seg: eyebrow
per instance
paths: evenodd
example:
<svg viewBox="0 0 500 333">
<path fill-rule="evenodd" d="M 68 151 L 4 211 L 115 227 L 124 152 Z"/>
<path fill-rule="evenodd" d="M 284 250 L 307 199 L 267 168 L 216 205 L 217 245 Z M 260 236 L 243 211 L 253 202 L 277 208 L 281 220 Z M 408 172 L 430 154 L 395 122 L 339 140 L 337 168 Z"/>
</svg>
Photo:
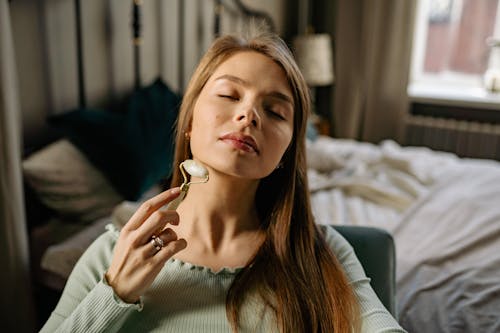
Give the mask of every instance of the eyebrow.
<svg viewBox="0 0 500 333">
<path fill-rule="evenodd" d="M 250 84 L 245 80 L 240 78 L 232 75 L 226 74 L 216 77 L 215 81 L 222 80 L 228 80 L 244 86 L 248 86 Z M 268 94 L 268 95 L 275 98 L 279 99 L 292 105 L 293 107 L 293 100 L 286 94 L 282 93 L 278 91 L 273 91 Z"/>
</svg>

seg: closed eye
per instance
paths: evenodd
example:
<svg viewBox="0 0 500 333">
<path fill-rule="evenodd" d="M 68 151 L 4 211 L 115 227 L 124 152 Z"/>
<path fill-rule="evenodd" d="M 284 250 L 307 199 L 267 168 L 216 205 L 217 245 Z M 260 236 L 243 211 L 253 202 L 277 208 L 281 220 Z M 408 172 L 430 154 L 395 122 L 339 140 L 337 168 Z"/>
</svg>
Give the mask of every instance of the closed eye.
<svg viewBox="0 0 500 333">
<path fill-rule="evenodd" d="M 265 110 L 268 112 L 274 117 L 278 118 L 282 120 L 286 120 L 286 118 L 280 113 L 275 111 L 271 108 L 266 108 Z"/>
<path fill-rule="evenodd" d="M 219 94 L 218 96 L 222 98 L 223 98 L 236 101 L 239 100 L 238 97 L 237 97 L 230 95 Z"/>
</svg>

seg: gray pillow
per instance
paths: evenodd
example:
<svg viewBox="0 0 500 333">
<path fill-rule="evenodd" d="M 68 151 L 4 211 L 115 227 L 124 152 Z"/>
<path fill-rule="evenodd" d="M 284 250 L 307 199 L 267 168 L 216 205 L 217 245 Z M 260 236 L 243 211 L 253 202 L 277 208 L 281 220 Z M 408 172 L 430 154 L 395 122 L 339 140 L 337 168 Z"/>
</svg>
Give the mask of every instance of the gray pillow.
<svg viewBox="0 0 500 333">
<path fill-rule="evenodd" d="M 25 159 L 22 164 L 23 174 L 27 182 L 37 194 L 41 202 L 58 213 L 62 217 L 67 218 L 71 221 L 89 222 L 110 214 L 115 206 L 123 199 L 100 171 L 89 162 L 82 152 L 66 139 L 62 139 L 49 145 Z"/>
</svg>

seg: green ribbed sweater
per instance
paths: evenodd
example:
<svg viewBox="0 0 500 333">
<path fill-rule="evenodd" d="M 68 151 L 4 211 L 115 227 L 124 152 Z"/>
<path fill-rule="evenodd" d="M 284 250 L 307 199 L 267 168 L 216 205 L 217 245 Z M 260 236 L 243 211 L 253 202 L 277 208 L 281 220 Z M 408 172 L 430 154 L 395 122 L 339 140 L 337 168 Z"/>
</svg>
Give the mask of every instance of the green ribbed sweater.
<svg viewBox="0 0 500 333">
<path fill-rule="evenodd" d="M 210 268 L 193 265 L 174 259 L 169 259 L 149 290 L 141 299 L 140 304 L 127 304 L 120 300 L 103 278 L 111 261 L 113 251 L 119 232 L 110 225 L 108 231 L 95 240 L 79 260 L 69 278 L 60 300 L 41 332 L 189 332 L 231 332 L 225 309 L 225 299 L 227 291 L 240 268 L 222 270 L 214 273 Z M 377 298 L 352 248 L 344 238 L 332 228 L 322 227 L 325 231 L 326 240 L 343 266 L 360 302 L 362 317 L 362 332 L 404 332 Z M 242 313 L 241 332 L 277 332 L 272 312 L 259 302 L 257 297 L 249 297 L 241 308 Z"/>
</svg>

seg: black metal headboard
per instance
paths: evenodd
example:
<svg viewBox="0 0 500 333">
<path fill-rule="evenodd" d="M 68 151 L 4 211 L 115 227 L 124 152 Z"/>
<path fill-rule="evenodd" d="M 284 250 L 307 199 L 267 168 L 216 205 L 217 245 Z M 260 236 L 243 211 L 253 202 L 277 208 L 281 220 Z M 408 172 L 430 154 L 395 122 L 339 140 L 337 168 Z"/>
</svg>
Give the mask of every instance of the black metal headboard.
<svg viewBox="0 0 500 333">
<path fill-rule="evenodd" d="M 140 45 L 142 41 L 142 36 L 141 31 L 142 25 L 141 18 L 141 10 L 142 0 L 133 0 L 132 7 L 132 35 L 134 55 L 134 85 L 136 89 L 140 88 L 141 84 L 140 57 Z M 86 101 L 85 82 L 83 58 L 83 39 L 82 32 L 81 9 L 81 0 L 75 0 L 75 12 L 76 34 L 77 47 L 78 89 L 78 93 L 79 107 L 86 107 Z"/>
<path fill-rule="evenodd" d="M 81 13 L 81 0 L 75 0 L 75 14 L 76 30 L 77 52 L 78 88 L 79 107 L 86 107 L 85 79 L 84 76 L 83 53 L 83 38 L 82 34 Z"/>
<path fill-rule="evenodd" d="M 136 90 L 141 87 L 140 47 L 142 42 L 142 7 L 143 0 L 132 0 L 132 30 L 133 52 L 134 74 L 134 85 Z M 78 95 L 79 107 L 86 107 L 87 102 L 86 99 L 83 51 L 84 46 L 83 43 L 81 14 L 81 0 L 74 0 L 75 14 L 77 54 L 78 86 Z M 182 82 L 183 78 L 182 74 L 184 54 L 184 1 L 179 1 L 178 16 L 179 20 L 178 29 L 179 38 L 178 55 L 179 62 L 178 67 L 179 86 L 182 87 L 184 82 Z M 231 0 L 238 11 L 246 18 L 253 18 L 263 20 L 271 31 L 275 31 L 275 26 L 271 17 L 265 12 L 251 9 L 243 4 L 241 0 Z M 221 17 L 223 9 L 234 9 L 227 4 L 227 0 L 215 0 L 214 23 L 214 36 L 218 36 L 221 31 Z"/>
</svg>

